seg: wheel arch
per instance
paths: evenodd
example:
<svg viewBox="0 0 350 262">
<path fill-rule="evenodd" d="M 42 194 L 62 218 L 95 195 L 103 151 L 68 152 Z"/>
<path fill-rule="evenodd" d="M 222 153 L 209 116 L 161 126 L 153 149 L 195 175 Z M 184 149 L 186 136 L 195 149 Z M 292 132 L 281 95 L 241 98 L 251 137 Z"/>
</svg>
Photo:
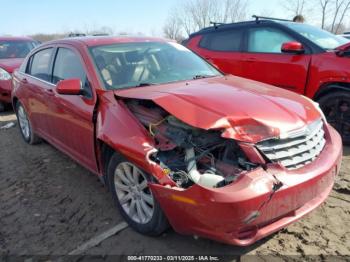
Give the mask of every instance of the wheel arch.
<svg viewBox="0 0 350 262">
<path fill-rule="evenodd" d="M 15 111 L 16 109 L 16 105 L 19 100 L 15 95 L 12 99 L 12 106 Z"/>
<path fill-rule="evenodd" d="M 107 176 L 107 172 L 108 164 L 113 154 L 116 153 L 121 154 L 120 152 L 103 140 L 101 139 L 97 139 L 97 160 L 99 164 L 100 168 L 100 172 L 102 175 L 101 179 L 105 186 L 109 189 L 109 185 Z"/>
<path fill-rule="evenodd" d="M 350 91 L 350 83 L 342 82 L 328 82 L 330 83 L 326 83 L 320 86 L 319 90 L 316 93 L 313 98 L 313 100 L 317 101 L 318 100 L 322 97 L 332 92 L 337 91 Z"/>
</svg>

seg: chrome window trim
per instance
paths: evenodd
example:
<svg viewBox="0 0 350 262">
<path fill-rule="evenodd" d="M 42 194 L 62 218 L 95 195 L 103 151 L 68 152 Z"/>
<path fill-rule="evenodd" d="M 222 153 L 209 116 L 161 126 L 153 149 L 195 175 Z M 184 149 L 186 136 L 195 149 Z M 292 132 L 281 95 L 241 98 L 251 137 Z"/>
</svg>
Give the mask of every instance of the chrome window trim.
<svg viewBox="0 0 350 262">
<path fill-rule="evenodd" d="M 45 80 L 35 77 L 29 74 L 22 72 L 18 72 L 21 74 L 27 77 L 30 77 L 34 79 L 42 82 L 46 84 L 48 84 L 55 87 L 58 86 L 54 84 Z"/>
</svg>

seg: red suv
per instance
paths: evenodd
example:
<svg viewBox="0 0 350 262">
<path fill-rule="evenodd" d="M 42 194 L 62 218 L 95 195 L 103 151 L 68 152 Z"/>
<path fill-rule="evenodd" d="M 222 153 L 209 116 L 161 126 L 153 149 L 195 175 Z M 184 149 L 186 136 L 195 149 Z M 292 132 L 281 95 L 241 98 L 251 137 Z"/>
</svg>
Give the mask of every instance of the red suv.
<svg viewBox="0 0 350 262">
<path fill-rule="evenodd" d="M 259 81 L 290 90 L 306 96 L 313 99 L 319 103 L 329 122 L 333 126 L 340 132 L 345 143 L 350 143 L 350 44 L 348 39 L 338 36 L 309 25 L 284 21 L 263 20 L 257 19 L 256 21 L 252 21 L 229 24 L 216 24 L 212 27 L 203 29 L 196 33 L 192 34 L 184 44 L 189 48 L 219 68 L 223 72 Z"/>
<path fill-rule="evenodd" d="M 14 70 L 20 66 L 26 56 L 38 43 L 30 38 L 24 37 L 0 37 L 0 112 L 5 109 L 5 104 L 11 104 L 12 76 Z"/>
<path fill-rule="evenodd" d="M 237 245 L 248 245 L 280 229 L 304 216 L 323 202 L 331 190 L 335 176 L 339 171 L 342 155 L 341 137 L 325 120 L 318 106 L 311 100 L 294 93 L 257 82 L 234 76 L 225 76 L 209 64 L 182 45 L 161 39 L 142 38 L 86 37 L 60 40 L 44 44 L 32 51 L 19 70 L 14 73 L 13 103 L 23 138 L 29 144 L 37 143 L 42 138 L 67 154 L 97 175 L 109 188 L 122 215 L 134 229 L 142 233 L 152 235 L 161 234 L 167 227 L 168 221 L 177 232 L 198 235 Z"/>
</svg>

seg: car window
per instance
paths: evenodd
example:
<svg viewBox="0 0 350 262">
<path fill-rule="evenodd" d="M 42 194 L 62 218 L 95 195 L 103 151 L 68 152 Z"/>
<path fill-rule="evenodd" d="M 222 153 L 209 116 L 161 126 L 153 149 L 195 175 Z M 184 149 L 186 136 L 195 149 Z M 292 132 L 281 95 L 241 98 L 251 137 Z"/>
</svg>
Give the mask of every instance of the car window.
<svg viewBox="0 0 350 262">
<path fill-rule="evenodd" d="M 203 34 L 202 40 L 201 40 L 199 45 L 200 47 L 215 51 L 240 51 L 240 48 L 243 34 L 242 30 L 231 30 L 229 31 L 220 32 L 204 35 Z"/>
<path fill-rule="evenodd" d="M 36 46 L 35 42 L 31 41 L 14 40 L 12 41 L 0 41 L 0 59 L 19 58 L 23 58 Z"/>
<path fill-rule="evenodd" d="M 218 76 L 222 75 L 214 67 L 185 47 L 179 44 L 172 42 L 133 42 L 129 43 L 117 43 L 110 45 L 101 45 L 90 48 L 91 53 L 101 78 L 106 89 L 117 89 L 133 87 L 142 87 L 146 85 L 161 84 L 189 80 Z"/>
<path fill-rule="evenodd" d="M 284 24 L 299 34 L 303 36 L 317 45 L 324 49 L 331 50 L 336 48 L 349 42 L 349 40 L 345 38 L 331 33 L 313 26 L 305 24 L 299 23 L 294 23 L 286 22 Z M 346 36 L 344 37 L 348 37 L 350 36 Z"/>
<path fill-rule="evenodd" d="M 40 51 L 34 54 L 29 61 L 30 65 L 28 69 L 27 73 L 33 76 L 46 81 L 50 81 L 50 72 L 49 74 L 50 62 L 53 48 L 49 48 Z"/>
<path fill-rule="evenodd" d="M 280 30 L 275 28 L 253 28 L 249 30 L 248 47 L 248 52 L 274 53 L 282 53 L 281 48 L 283 43 L 291 41 L 296 41 L 292 37 Z"/>
<path fill-rule="evenodd" d="M 56 57 L 53 70 L 53 76 L 52 81 L 54 85 L 61 80 L 77 78 L 81 80 L 83 88 L 90 94 L 90 88 L 87 80 L 87 76 L 84 68 L 81 62 L 80 58 L 74 51 L 67 48 L 59 48 Z"/>
<path fill-rule="evenodd" d="M 59 48 L 58 51 L 55 61 L 53 73 L 53 82 L 55 85 L 58 81 L 66 79 L 79 78 L 83 82 L 85 82 L 86 76 L 85 71 L 77 54 L 73 51 L 69 49 L 65 48 Z"/>
</svg>

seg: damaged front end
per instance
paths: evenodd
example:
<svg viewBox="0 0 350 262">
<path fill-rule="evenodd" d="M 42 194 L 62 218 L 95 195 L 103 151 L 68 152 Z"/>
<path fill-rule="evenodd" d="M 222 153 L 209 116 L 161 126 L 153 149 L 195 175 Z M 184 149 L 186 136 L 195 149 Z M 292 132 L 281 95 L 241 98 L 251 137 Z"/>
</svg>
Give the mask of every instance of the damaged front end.
<svg viewBox="0 0 350 262">
<path fill-rule="evenodd" d="M 129 109 L 148 131 L 151 137 L 154 139 L 155 149 L 149 157 L 151 161 L 157 163 L 162 169 L 176 184 L 179 188 L 188 188 L 194 184 L 209 188 L 217 188 L 225 186 L 235 181 L 243 174 L 257 167 L 259 163 L 252 163 L 246 156 L 245 151 L 252 155 L 259 152 L 250 149 L 245 143 L 242 147 L 235 140 L 224 138 L 222 130 L 205 130 L 188 125 L 167 112 L 152 101 L 146 100 L 127 99 L 123 100 Z M 261 165 L 264 161 L 263 157 L 254 156 Z"/>
<path fill-rule="evenodd" d="M 234 130 L 235 134 L 229 134 L 233 128 L 220 125 L 207 129 L 194 126 L 195 120 L 188 124 L 169 112 L 167 108 L 150 99 L 116 97 L 139 123 L 147 136 L 146 170 L 153 174 L 158 183 L 149 183 L 151 190 L 175 231 L 184 234 L 193 234 L 236 245 L 249 245 L 295 221 L 315 208 L 323 202 L 331 190 L 335 174 L 339 171 L 338 166 L 341 160 L 341 141 L 335 131 L 318 120 L 302 130 L 295 131 L 284 137 L 275 137 L 276 131 L 264 133 L 264 139 L 253 142 L 234 139 L 238 129 Z M 241 135 L 250 133 L 258 125 L 247 125 Z M 297 148 L 302 142 L 305 146 Z M 207 120 L 197 119 L 202 123 Z M 325 146 L 326 139 L 330 143 Z"/>
</svg>

